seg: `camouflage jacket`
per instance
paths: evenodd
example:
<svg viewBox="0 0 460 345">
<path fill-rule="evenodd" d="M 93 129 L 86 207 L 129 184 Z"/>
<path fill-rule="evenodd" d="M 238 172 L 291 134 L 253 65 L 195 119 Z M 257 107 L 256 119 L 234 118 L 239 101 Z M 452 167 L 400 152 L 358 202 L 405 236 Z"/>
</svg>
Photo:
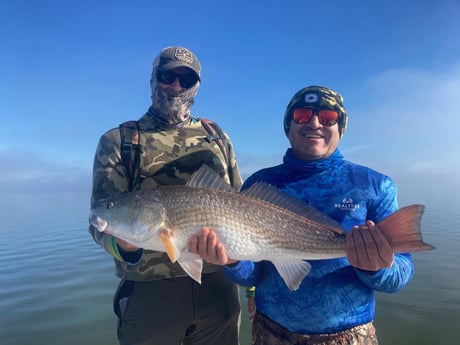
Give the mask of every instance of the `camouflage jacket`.
<svg viewBox="0 0 460 345">
<path fill-rule="evenodd" d="M 146 113 L 139 121 L 139 143 L 142 148 L 141 152 L 140 167 L 134 177 L 133 190 L 147 189 L 162 185 L 184 185 L 189 178 L 201 165 L 206 164 L 215 170 L 229 183 L 234 180 L 233 187 L 239 190 L 242 183 L 233 148 L 230 139 L 225 135 L 229 148 L 230 168 L 220 148 L 215 141 L 205 140 L 209 135 L 208 131 L 203 127 L 199 119 L 193 119 L 189 125 L 180 128 L 164 129 L 159 129 Z M 94 160 L 91 203 L 98 200 L 129 190 L 129 176 L 120 154 L 120 132 L 118 128 L 114 128 L 105 133 L 99 141 Z M 99 232 L 91 225 L 88 230 L 96 242 L 115 258 L 115 274 L 123 279 L 140 281 L 145 280 L 154 280 L 187 275 L 177 263 L 171 263 L 166 253 L 144 250 L 141 260 L 135 264 L 125 262 L 119 252 L 113 236 Z M 217 266 L 204 263 L 203 273 L 213 272 L 217 270 Z"/>
</svg>

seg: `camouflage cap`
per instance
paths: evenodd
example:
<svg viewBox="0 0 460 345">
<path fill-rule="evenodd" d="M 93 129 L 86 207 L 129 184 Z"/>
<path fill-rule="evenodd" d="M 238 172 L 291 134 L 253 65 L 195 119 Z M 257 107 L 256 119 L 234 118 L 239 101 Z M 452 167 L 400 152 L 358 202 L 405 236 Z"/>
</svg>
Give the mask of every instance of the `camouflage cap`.
<svg viewBox="0 0 460 345">
<path fill-rule="evenodd" d="M 197 75 L 199 80 L 201 81 L 200 78 L 201 66 L 195 54 L 188 49 L 183 47 L 175 46 L 163 48 L 160 54 L 154 59 L 153 69 L 156 70 L 157 69 L 162 72 L 175 68 L 180 67 L 187 67 L 194 71 Z"/>
<path fill-rule="evenodd" d="M 286 109 L 284 120 L 284 128 L 286 135 L 288 135 L 292 117 L 293 110 L 296 108 L 307 107 L 316 107 L 337 110 L 339 114 L 338 124 L 340 137 L 342 137 L 346 129 L 348 120 L 346 111 L 343 104 L 343 97 L 337 92 L 328 88 L 320 86 L 308 86 L 297 92 L 291 99 Z"/>
</svg>

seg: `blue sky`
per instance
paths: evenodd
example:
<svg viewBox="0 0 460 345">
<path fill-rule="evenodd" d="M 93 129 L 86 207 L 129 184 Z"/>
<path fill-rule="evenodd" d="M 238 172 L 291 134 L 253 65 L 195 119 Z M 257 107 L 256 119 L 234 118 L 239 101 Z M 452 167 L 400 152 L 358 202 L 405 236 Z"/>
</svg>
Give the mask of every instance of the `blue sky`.
<svg viewBox="0 0 460 345">
<path fill-rule="evenodd" d="M 288 145 L 282 127 L 284 110 L 292 95 L 302 87 L 315 84 L 327 86 L 342 92 L 349 115 L 349 127 L 339 147 L 347 159 L 370 166 L 394 177 L 396 181 L 422 193 L 447 181 L 454 190 L 460 191 L 459 117 L 460 101 L 460 0 L 427 0 L 371 1 L 362 0 L 298 1 L 163 1 L 139 0 L 127 1 L 1 0 L 0 5 L 0 112 L 0 160 L 2 168 L 0 191 L 55 189 L 60 190 L 88 190 L 90 183 L 93 156 L 100 134 L 126 120 L 139 118 L 150 105 L 149 81 L 153 59 L 164 46 L 183 45 L 195 51 L 202 65 L 202 84 L 192 110 L 192 114 L 216 120 L 232 137 L 242 171 L 245 176 L 262 167 L 279 163 Z"/>
</svg>

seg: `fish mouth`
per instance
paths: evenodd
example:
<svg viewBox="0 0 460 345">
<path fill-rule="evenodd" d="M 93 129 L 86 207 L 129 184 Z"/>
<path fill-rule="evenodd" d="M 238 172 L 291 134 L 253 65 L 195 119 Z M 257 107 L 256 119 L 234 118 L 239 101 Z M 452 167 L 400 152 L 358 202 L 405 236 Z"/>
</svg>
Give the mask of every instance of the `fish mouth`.
<svg viewBox="0 0 460 345">
<path fill-rule="evenodd" d="M 99 232 L 103 232 L 107 229 L 108 225 L 108 222 L 103 219 L 99 217 L 94 213 L 91 213 L 89 216 L 89 221 Z"/>
</svg>

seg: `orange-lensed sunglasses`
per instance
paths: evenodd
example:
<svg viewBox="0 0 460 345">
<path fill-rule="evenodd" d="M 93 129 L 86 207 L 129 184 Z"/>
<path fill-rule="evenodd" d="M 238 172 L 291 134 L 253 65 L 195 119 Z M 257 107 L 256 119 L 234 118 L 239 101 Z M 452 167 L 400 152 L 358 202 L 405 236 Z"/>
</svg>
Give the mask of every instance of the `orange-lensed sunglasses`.
<svg viewBox="0 0 460 345">
<path fill-rule="evenodd" d="M 337 123 L 339 116 L 338 112 L 334 110 L 326 109 L 299 108 L 293 110 L 293 120 L 295 123 L 302 124 L 308 123 L 315 114 L 318 116 L 319 121 L 321 125 L 328 126 L 333 126 Z"/>
</svg>

